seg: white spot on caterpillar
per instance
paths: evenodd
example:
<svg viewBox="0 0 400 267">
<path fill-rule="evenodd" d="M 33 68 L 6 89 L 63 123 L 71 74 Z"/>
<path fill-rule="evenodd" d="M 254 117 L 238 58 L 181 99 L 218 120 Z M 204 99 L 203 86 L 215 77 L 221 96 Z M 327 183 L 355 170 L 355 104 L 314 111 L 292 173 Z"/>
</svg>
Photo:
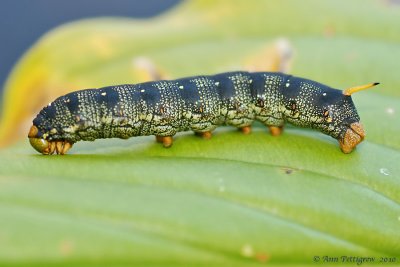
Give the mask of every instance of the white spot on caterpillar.
<svg viewBox="0 0 400 267">
<path fill-rule="evenodd" d="M 289 87 L 290 85 L 290 83 L 288 81 L 286 84 L 286 87 Z"/>
<path fill-rule="evenodd" d="M 111 117 L 103 117 L 102 119 L 101 117 L 101 122 L 107 124 L 111 124 L 113 120 L 113 118 Z"/>
<path fill-rule="evenodd" d="M 251 79 L 250 78 L 249 83 L 252 83 L 254 81 Z"/>
<path fill-rule="evenodd" d="M 218 86 L 219 86 L 220 83 L 219 82 L 215 82 L 215 85 Z"/>
<path fill-rule="evenodd" d="M 328 93 L 323 93 L 323 96 L 326 96 L 327 94 Z"/>
<path fill-rule="evenodd" d="M 100 94 L 103 96 L 106 96 L 106 92 L 104 92 Z"/>
<path fill-rule="evenodd" d="M 179 89 L 184 89 L 184 86 L 180 85 L 182 86 L 179 86 Z"/>
<path fill-rule="evenodd" d="M 390 175 L 389 170 L 386 168 L 381 168 L 380 171 L 380 173 L 386 176 Z"/>
<path fill-rule="evenodd" d="M 63 128 L 63 131 L 69 133 L 73 133 L 80 128 L 79 127 L 78 125 L 72 125 L 74 126 L 70 126 L 66 128 Z"/>
<path fill-rule="evenodd" d="M 140 92 L 142 92 L 142 93 L 146 91 L 143 89 L 141 89 Z"/>
<path fill-rule="evenodd" d="M 193 114 L 189 111 L 185 112 L 184 111 L 183 116 L 187 119 L 191 119 L 192 115 Z"/>
<path fill-rule="evenodd" d="M 144 119 L 146 121 L 151 122 L 153 118 L 153 115 L 151 114 L 147 114 Z"/>
</svg>

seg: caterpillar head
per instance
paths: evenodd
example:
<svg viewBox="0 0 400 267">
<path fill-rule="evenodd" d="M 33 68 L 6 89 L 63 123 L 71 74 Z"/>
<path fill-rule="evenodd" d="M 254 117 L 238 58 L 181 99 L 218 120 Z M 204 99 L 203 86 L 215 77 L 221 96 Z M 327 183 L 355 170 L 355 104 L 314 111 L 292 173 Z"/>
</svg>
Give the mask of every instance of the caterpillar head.
<svg viewBox="0 0 400 267">
<path fill-rule="evenodd" d="M 73 144 L 74 143 L 66 140 L 48 140 L 42 136 L 38 136 L 42 134 L 40 134 L 38 128 L 34 125 L 32 125 L 28 134 L 29 141 L 32 147 L 41 154 L 48 155 L 55 153 L 63 155 L 72 147 Z"/>
<path fill-rule="evenodd" d="M 64 136 L 59 134 L 57 130 L 57 124 L 51 127 L 49 126 L 57 120 L 52 120 L 55 116 L 55 108 L 50 104 L 43 109 L 33 121 L 33 124 L 30 129 L 28 135 L 29 141 L 33 148 L 40 153 L 46 155 L 50 155 L 54 153 L 63 155 L 72 147 L 73 143 L 71 140 L 66 140 Z"/>
</svg>

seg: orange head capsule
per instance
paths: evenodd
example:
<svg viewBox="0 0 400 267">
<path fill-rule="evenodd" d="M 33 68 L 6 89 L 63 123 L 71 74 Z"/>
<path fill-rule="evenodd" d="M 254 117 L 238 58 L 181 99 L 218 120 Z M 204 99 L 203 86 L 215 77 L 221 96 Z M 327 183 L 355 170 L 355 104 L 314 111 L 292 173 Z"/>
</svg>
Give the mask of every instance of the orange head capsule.
<svg viewBox="0 0 400 267">
<path fill-rule="evenodd" d="M 34 125 L 33 126 L 32 125 L 28 134 L 29 141 L 33 148 L 40 153 L 46 155 L 50 155 L 54 153 L 55 152 L 62 155 L 66 153 L 72 146 L 72 143 L 71 143 L 67 141 L 49 141 L 43 138 L 37 136 L 38 132 L 38 128 Z"/>
</svg>

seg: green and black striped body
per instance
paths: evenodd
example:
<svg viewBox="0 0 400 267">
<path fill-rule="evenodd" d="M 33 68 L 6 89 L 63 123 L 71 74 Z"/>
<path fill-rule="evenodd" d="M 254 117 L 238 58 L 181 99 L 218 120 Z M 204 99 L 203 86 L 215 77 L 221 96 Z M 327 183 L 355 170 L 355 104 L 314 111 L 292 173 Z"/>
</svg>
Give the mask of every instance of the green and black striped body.
<svg viewBox="0 0 400 267">
<path fill-rule="evenodd" d="M 351 123 L 359 121 L 359 117 L 350 96 L 346 96 L 340 91 L 310 80 L 279 73 L 260 72 L 256 73 L 242 72 L 231 72 L 208 76 L 198 76 L 168 81 L 163 80 L 138 84 L 129 84 L 77 91 L 58 98 L 42 110 L 32 123 L 39 129 L 38 137 L 48 140 L 66 140 L 74 143 L 81 140 L 94 140 L 100 138 L 125 138 L 148 135 L 171 136 L 178 132 L 191 130 L 197 132 L 211 131 L 220 125 L 231 125 L 237 127 L 246 127 L 256 119 L 268 126 L 282 126 L 285 122 L 304 127 L 314 128 L 337 139 L 341 139 Z"/>
</svg>

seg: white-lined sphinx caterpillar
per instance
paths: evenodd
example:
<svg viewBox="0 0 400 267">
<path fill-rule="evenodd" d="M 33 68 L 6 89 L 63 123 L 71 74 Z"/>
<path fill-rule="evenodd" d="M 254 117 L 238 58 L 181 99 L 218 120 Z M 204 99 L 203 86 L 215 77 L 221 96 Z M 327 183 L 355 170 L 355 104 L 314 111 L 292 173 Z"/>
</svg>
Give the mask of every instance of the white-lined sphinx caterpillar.
<svg viewBox="0 0 400 267">
<path fill-rule="evenodd" d="M 279 135 L 285 122 L 304 127 L 314 128 L 338 140 L 343 153 L 349 153 L 364 139 L 364 131 L 359 116 L 351 98 L 352 93 L 376 85 L 377 83 L 351 88 L 341 91 L 310 80 L 274 72 L 230 72 L 209 76 L 198 76 L 168 81 L 164 80 L 137 84 L 129 84 L 77 91 L 60 97 L 41 110 L 34 120 L 28 135 L 31 145 L 41 154 L 65 154 L 75 142 L 82 140 L 92 141 L 101 138 L 128 138 L 134 136 L 156 135 L 158 141 L 166 147 L 172 146 L 172 136 L 178 132 L 191 130 L 206 138 L 211 137 L 211 131 L 221 125 L 230 125 L 240 128 L 245 133 L 250 132 L 252 122 L 257 119 L 268 127 L 273 135 Z"/>
</svg>

